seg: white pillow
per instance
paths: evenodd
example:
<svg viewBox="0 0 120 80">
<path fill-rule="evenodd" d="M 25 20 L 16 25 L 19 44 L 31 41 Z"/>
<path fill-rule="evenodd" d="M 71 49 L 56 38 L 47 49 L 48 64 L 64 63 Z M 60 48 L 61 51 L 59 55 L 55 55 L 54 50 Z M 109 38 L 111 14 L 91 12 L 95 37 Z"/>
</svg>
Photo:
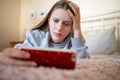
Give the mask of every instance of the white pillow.
<svg viewBox="0 0 120 80">
<path fill-rule="evenodd" d="M 115 27 L 111 27 L 113 28 L 108 29 L 105 31 L 101 32 L 96 35 L 90 35 L 84 36 L 86 40 L 86 44 L 88 47 L 88 53 L 91 54 L 110 54 L 116 51 L 117 51 L 117 44 L 115 38 Z"/>
</svg>

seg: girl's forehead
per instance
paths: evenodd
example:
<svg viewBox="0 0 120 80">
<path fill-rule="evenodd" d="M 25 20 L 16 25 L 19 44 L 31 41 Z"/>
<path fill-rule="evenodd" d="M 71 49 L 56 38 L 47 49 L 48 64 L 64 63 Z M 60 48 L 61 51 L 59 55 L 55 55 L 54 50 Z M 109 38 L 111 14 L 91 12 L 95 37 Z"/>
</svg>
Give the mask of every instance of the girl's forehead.
<svg viewBox="0 0 120 80">
<path fill-rule="evenodd" d="M 51 16 L 56 18 L 63 19 L 71 21 L 72 20 L 68 12 L 66 12 L 68 11 L 60 8 L 53 10 L 52 14 L 51 15 Z"/>
</svg>

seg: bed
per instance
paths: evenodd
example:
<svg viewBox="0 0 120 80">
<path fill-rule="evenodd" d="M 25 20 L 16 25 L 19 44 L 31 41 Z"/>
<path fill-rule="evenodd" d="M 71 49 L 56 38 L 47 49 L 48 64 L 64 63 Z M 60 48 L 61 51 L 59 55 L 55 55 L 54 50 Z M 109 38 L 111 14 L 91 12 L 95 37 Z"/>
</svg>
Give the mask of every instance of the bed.
<svg viewBox="0 0 120 80">
<path fill-rule="evenodd" d="M 88 46 L 88 53 L 90 54 L 91 58 L 91 59 L 108 60 L 115 60 L 120 61 L 120 13 L 116 13 L 116 14 L 109 15 L 111 14 L 96 16 L 88 18 L 82 20 L 82 31 L 86 41 L 86 45 Z"/>
<path fill-rule="evenodd" d="M 8 66 L 1 64 L 0 65 L 0 80 L 120 80 L 120 62 L 116 61 L 106 61 L 94 60 L 90 60 L 80 59 L 82 60 L 77 60 L 76 69 L 74 70 L 65 70 L 53 68 L 41 67 L 43 66 L 35 68 L 29 67 L 20 67 L 12 66 Z"/>
<path fill-rule="evenodd" d="M 83 35 L 86 41 L 86 46 L 88 46 L 88 53 L 90 54 L 91 58 L 92 59 L 77 59 L 76 65 L 76 69 L 74 70 L 59 69 L 52 67 L 54 68 L 44 67 L 42 66 L 34 68 L 32 67 L 22 67 L 6 65 L 0 63 L 0 80 L 120 80 L 120 16 L 118 15 L 107 15 L 103 16 L 91 17 L 86 19 L 82 19 L 81 30 L 82 28 Z"/>
</svg>

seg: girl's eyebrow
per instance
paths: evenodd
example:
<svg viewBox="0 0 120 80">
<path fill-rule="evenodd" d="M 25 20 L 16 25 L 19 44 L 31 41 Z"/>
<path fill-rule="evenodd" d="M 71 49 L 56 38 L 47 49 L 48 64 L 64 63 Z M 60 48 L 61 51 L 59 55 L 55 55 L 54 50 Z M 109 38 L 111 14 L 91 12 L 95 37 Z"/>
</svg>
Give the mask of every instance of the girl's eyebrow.
<svg viewBox="0 0 120 80">
<path fill-rule="evenodd" d="M 62 21 L 65 23 L 71 23 L 71 21 Z"/>
<path fill-rule="evenodd" d="M 71 22 L 73 21 L 67 20 L 62 21 L 65 22 Z M 52 17 L 55 19 L 60 19 L 57 17 Z"/>
<path fill-rule="evenodd" d="M 52 17 L 55 19 L 60 19 L 57 17 Z"/>
</svg>

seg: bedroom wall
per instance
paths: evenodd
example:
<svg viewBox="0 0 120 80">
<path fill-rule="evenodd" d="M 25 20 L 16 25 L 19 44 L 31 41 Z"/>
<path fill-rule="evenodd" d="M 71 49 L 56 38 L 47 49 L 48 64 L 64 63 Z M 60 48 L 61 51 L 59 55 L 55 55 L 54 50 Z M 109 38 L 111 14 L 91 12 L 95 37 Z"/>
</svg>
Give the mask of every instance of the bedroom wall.
<svg viewBox="0 0 120 80">
<path fill-rule="evenodd" d="M 12 41 L 16 41 L 20 39 L 20 0 L 0 0 L 0 51 L 5 48 L 8 47 L 9 47 L 9 42 Z"/>
<path fill-rule="evenodd" d="M 81 17 L 84 18 L 96 16 L 101 15 L 108 13 L 115 12 L 113 11 L 118 11 L 119 10 L 120 12 L 120 3 L 119 5 L 120 1 L 120 0 L 72 0 L 80 6 L 81 13 Z"/>
</svg>

